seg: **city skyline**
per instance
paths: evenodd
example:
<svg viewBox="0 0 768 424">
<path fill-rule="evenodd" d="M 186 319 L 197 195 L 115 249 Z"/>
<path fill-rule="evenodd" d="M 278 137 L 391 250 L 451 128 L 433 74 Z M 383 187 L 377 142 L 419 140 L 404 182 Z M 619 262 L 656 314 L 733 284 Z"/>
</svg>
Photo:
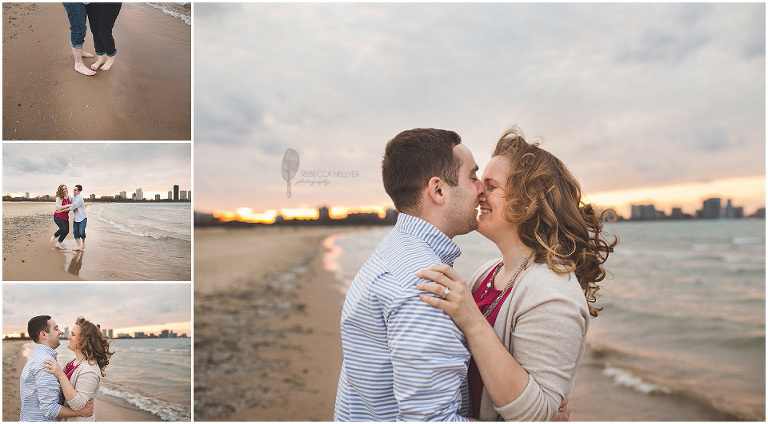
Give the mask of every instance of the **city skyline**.
<svg viewBox="0 0 768 424">
<path fill-rule="evenodd" d="M 3 298 L 3 334 L 16 334 L 25 332 L 29 319 L 38 315 L 50 315 L 63 331 L 64 327 L 71 327 L 80 315 L 104 328 L 109 328 L 115 331 L 137 331 L 156 332 L 159 327 L 170 329 L 180 334 L 185 333 L 191 336 L 191 287 L 187 284 L 153 283 L 96 283 L 78 284 L 72 283 L 36 284 L 4 283 L 2 288 Z"/>
<path fill-rule="evenodd" d="M 250 65 L 223 69 L 211 63 L 196 63 L 196 155 L 195 210 L 208 213 L 249 208 L 255 213 L 326 205 L 347 208 L 392 206 L 381 184 L 380 163 L 386 141 L 403 130 L 419 127 L 445 128 L 458 132 L 483 170 L 496 141 L 506 128 L 516 122 L 529 138 L 543 137 L 542 147 L 559 157 L 579 180 L 588 201 L 629 214 L 629 202 L 663 201 L 692 211 L 704 198 L 732 196 L 751 211 L 765 203 L 765 4 L 505 4 L 264 4 L 215 5 L 200 4 L 196 13 L 197 51 L 206 56 L 227 49 L 236 62 Z M 294 149 L 300 158 L 297 175 L 287 183 L 280 172 L 286 150 Z M 236 43 L 244 36 L 260 41 L 254 46 Z M 242 26 L 243 19 L 255 20 L 259 25 Z M 601 22 L 585 29 L 583 22 Z"/>
<path fill-rule="evenodd" d="M 141 187 L 132 190 L 121 190 L 116 193 L 98 193 L 88 192 L 84 187 L 82 195 L 86 201 L 95 194 L 96 198 L 103 197 L 113 197 L 120 196 L 124 198 L 131 198 L 131 195 L 136 195 L 140 189 L 143 194 L 143 199 L 153 200 L 156 195 L 160 195 L 162 200 L 169 200 L 168 194 L 172 194 L 174 190 L 145 190 Z M 3 196 L 18 197 L 25 197 L 30 199 L 41 198 L 45 196 L 54 196 L 55 192 L 51 193 L 39 193 L 26 190 L 16 193 L 3 192 Z M 179 193 L 185 193 L 185 198 L 180 200 L 186 200 L 187 196 L 193 191 L 190 189 L 183 190 L 179 190 Z M 73 194 L 69 185 L 67 186 L 70 190 L 70 196 Z M 179 185 L 175 185 L 170 188 L 177 187 Z"/>
<path fill-rule="evenodd" d="M 82 185 L 85 198 L 91 194 L 104 195 L 114 195 L 122 191 L 134 192 L 138 188 L 142 188 L 147 196 L 159 194 L 164 197 L 175 184 L 192 189 L 191 147 L 188 143 L 18 143 L 3 143 L 3 193 L 13 197 L 22 196 L 27 192 L 41 195 L 54 195 L 59 184 L 66 184 L 72 196 L 75 183 Z"/>
</svg>

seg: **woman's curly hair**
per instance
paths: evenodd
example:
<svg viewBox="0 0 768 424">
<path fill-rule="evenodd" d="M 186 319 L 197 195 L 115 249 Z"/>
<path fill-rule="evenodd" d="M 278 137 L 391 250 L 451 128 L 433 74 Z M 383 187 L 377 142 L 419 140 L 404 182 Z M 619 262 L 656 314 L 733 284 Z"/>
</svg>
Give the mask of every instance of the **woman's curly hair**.
<svg viewBox="0 0 768 424">
<path fill-rule="evenodd" d="M 580 185 L 563 163 L 552 154 L 538 147 L 539 143 L 528 143 L 518 126 L 513 126 L 504 133 L 497 143 L 493 155 L 507 158 L 512 163 L 505 187 L 507 199 L 502 215 L 507 221 L 518 224 L 518 237 L 527 246 L 534 250 L 534 262 L 547 264 L 550 269 L 561 274 L 574 272 L 584 292 L 588 305 L 590 315 L 596 317 L 601 309 L 593 306 L 600 288 L 598 283 L 604 279 L 606 274 L 603 264 L 618 242 L 618 238 L 613 234 L 613 239 L 610 243 L 602 229 L 604 218 L 615 216 L 615 211 L 609 208 L 598 215 L 593 206 L 582 202 Z"/>
<path fill-rule="evenodd" d="M 96 325 L 80 316 L 75 322 L 80 328 L 79 342 L 77 347 L 83 352 L 87 361 L 92 364 L 96 363 L 99 366 L 102 376 L 105 376 L 105 369 L 109 363 L 111 357 L 115 352 L 109 350 L 111 341 L 107 340 Z"/>
<path fill-rule="evenodd" d="M 58 186 L 55 197 L 57 197 L 63 199 L 64 199 L 64 187 L 66 187 L 66 185 L 64 184 L 62 184 Z"/>
</svg>

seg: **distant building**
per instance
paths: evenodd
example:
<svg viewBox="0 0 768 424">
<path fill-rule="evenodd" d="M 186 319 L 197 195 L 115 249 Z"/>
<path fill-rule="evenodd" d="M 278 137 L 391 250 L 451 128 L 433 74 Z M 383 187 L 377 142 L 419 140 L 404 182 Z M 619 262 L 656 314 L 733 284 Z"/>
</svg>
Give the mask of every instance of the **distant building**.
<svg viewBox="0 0 768 424">
<path fill-rule="evenodd" d="M 180 193 L 179 200 L 186 200 L 186 190 L 181 190 Z"/>
<path fill-rule="evenodd" d="M 173 196 L 172 191 L 168 191 L 168 195 L 167 199 L 169 200 L 173 200 Z"/>
<path fill-rule="evenodd" d="M 155 197 L 155 201 L 160 201 L 161 199 L 161 198 L 160 194 L 156 194 Z"/>
<path fill-rule="evenodd" d="M 107 332 L 108 334 L 108 338 L 113 338 L 113 329 L 108 329 Z"/>
<path fill-rule="evenodd" d="M 30 198 L 30 193 L 28 192 L 25 193 L 25 198 L 28 199 Z"/>
<path fill-rule="evenodd" d="M 141 201 L 144 200 L 144 196 L 143 191 L 140 187 L 136 191 L 136 199 L 137 201 Z"/>
<path fill-rule="evenodd" d="M 653 204 L 647 205 L 631 205 L 631 220 L 649 220 L 658 219 L 661 217 Z"/>
<path fill-rule="evenodd" d="M 174 185 L 173 188 L 173 199 L 174 201 L 178 201 L 179 199 L 179 187 L 178 185 Z"/>
<path fill-rule="evenodd" d="M 187 193 L 187 200 L 190 201 L 192 200 L 192 194 L 191 190 L 188 190 Z"/>
<path fill-rule="evenodd" d="M 95 194 L 91 194 L 90 196 L 90 200 L 93 201 L 97 200 L 96 199 L 96 195 Z"/>
<path fill-rule="evenodd" d="M 721 216 L 721 198 L 709 198 L 704 201 L 701 211 L 701 219 L 719 219 Z"/>
<path fill-rule="evenodd" d="M 120 194 L 120 198 L 125 199 L 127 199 L 127 193 L 125 191 L 121 191 Z"/>
<path fill-rule="evenodd" d="M 765 218 L 766 216 L 766 208 L 764 207 L 760 207 L 762 208 L 758 208 L 753 216 L 757 218 Z"/>
</svg>

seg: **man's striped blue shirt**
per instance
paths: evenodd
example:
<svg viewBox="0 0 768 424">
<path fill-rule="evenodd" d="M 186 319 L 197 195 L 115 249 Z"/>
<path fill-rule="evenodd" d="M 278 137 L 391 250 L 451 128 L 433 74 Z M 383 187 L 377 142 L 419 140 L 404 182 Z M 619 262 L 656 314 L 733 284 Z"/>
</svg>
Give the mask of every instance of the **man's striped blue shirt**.
<svg viewBox="0 0 768 424">
<path fill-rule="evenodd" d="M 59 403 L 61 390 L 59 382 L 53 374 L 43 371 L 42 364 L 45 359 L 57 359 L 58 352 L 46 345 L 38 343 L 24 367 L 20 376 L 20 387 L 21 407 L 19 421 L 60 421 L 57 417 L 62 407 Z"/>
<path fill-rule="evenodd" d="M 443 263 L 451 265 L 461 252 L 453 241 L 431 224 L 419 218 L 401 213 L 394 228 L 387 235 L 355 277 L 348 290 L 341 317 L 341 333 L 344 358 L 337 392 L 334 421 L 423 421 L 427 420 L 464 421 L 469 413 L 469 395 L 467 383 L 467 367 L 470 356 L 464 336 L 447 314 L 419 299 L 421 292 L 414 287 L 419 280 L 416 274 L 419 270 Z"/>
</svg>

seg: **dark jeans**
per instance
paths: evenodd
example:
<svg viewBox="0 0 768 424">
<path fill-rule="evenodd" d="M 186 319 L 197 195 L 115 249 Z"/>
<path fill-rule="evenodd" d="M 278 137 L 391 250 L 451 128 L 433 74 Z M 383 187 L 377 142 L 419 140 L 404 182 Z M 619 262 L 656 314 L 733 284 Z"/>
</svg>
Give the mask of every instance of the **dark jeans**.
<svg viewBox="0 0 768 424">
<path fill-rule="evenodd" d="M 85 230 L 87 222 L 87 218 L 84 218 L 81 222 L 77 222 L 73 221 L 73 234 L 75 239 L 83 239 L 83 241 L 86 237 Z"/>
<path fill-rule="evenodd" d="M 54 237 L 58 237 L 59 244 L 60 242 L 61 244 L 69 232 L 69 221 L 54 215 L 54 222 L 58 225 L 59 229 L 54 235 Z"/>
<path fill-rule="evenodd" d="M 82 3 L 62 3 L 66 11 L 70 24 L 70 43 L 72 47 L 82 49 L 87 30 L 86 23 L 86 6 Z"/>
<path fill-rule="evenodd" d="M 94 40 L 95 53 L 100 56 L 105 54 L 110 57 L 114 56 L 117 52 L 112 32 L 113 27 L 121 8 L 122 3 L 107 3 L 91 2 L 86 7 L 87 14 L 90 27 Z"/>
</svg>

